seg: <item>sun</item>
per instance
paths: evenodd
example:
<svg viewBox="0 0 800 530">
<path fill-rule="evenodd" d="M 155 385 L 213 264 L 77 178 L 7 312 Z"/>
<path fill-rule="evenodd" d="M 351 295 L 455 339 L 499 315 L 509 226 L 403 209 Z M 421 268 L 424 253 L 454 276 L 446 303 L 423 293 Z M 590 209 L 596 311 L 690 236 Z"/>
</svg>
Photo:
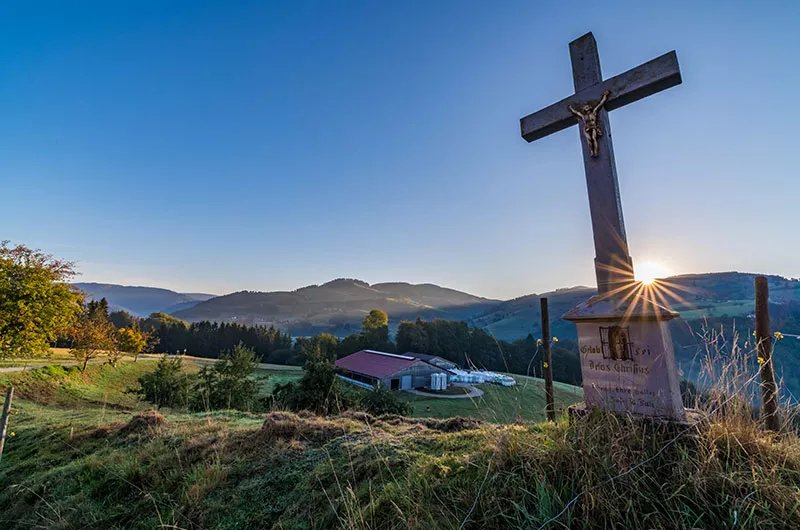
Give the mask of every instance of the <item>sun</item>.
<svg viewBox="0 0 800 530">
<path fill-rule="evenodd" d="M 635 272 L 635 279 L 645 284 L 651 284 L 658 278 L 663 278 L 672 275 L 672 272 L 665 265 L 650 261 L 645 261 L 640 263 L 636 263 L 634 268 Z"/>
</svg>

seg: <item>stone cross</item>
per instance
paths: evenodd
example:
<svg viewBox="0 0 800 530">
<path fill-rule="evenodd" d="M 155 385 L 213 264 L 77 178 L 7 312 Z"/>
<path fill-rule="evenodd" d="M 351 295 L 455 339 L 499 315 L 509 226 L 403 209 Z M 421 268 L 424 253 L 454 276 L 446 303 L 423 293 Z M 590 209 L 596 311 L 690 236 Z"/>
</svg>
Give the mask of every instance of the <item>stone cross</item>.
<svg viewBox="0 0 800 530">
<path fill-rule="evenodd" d="M 619 75 L 603 81 L 596 42 L 592 33 L 588 33 L 569 44 L 573 74 L 575 94 L 521 119 L 521 134 L 526 141 L 531 142 L 576 124 L 582 124 L 581 139 L 596 254 L 595 263 L 598 291 L 601 295 L 611 293 L 633 283 L 633 266 L 628 250 L 613 150 L 608 112 L 681 83 L 681 77 L 675 50 Z"/>
<path fill-rule="evenodd" d="M 681 83 L 681 76 L 674 51 L 605 81 L 602 78 L 595 38 L 589 33 L 569 44 L 576 94 L 520 120 L 522 137 L 530 142 L 576 124 L 580 125 L 584 162 L 596 256 L 595 260 L 598 294 L 565 314 L 562 318 L 576 323 L 580 353 L 585 403 L 575 407 L 595 408 L 684 422 L 687 416 L 682 404 L 668 321 L 680 316 L 675 312 L 656 303 L 651 297 L 659 286 L 645 286 L 634 281 L 633 266 L 628 250 L 614 158 L 608 112 Z"/>
</svg>

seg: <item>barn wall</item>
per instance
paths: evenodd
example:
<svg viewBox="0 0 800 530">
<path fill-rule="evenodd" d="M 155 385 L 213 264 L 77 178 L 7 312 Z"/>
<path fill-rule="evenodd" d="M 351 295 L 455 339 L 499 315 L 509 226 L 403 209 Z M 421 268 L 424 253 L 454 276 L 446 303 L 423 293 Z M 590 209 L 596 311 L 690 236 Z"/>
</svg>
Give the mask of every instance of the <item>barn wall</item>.
<svg viewBox="0 0 800 530">
<path fill-rule="evenodd" d="M 374 377 L 364 375 L 346 370 L 340 370 L 338 375 L 347 379 L 355 381 L 358 386 L 373 387 L 379 382 L 379 379 Z"/>
</svg>

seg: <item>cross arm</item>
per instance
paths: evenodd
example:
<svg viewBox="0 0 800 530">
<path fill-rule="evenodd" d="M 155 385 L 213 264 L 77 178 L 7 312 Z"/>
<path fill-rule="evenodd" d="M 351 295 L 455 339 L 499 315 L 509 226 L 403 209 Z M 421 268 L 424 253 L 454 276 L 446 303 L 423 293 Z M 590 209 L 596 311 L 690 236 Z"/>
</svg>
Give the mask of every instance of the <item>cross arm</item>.
<svg viewBox="0 0 800 530">
<path fill-rule="evenodd" d="M 587 102 L 598 101 L 607 89 L 610 93 L 604 108 L 613 110 L 648 96 L 682 83 L 676 52 L 672 51 L 626 72 L 591 86 L 573 95 L 521 119 L 520 124 L 522 137 L 529 143 L 576 124 L 578 119 L 569 111 L 569 105 L 581 106 Z"/>
</svg>

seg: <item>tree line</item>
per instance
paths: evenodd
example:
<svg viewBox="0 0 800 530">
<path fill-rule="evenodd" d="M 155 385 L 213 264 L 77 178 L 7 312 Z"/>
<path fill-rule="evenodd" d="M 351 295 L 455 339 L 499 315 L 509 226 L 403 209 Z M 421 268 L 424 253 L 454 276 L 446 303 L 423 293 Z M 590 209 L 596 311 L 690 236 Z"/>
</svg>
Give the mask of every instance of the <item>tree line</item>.
<svg viewBox="0 0 800 530">
<path fill-rule="evenodd" d="M 529 334 L 526 338 L 510 341 L 497 339 L 481 328 L 469 325 L 462 321 L 452 321 L 439 319 L 428 321 L 418 320 L 400 322 L 396 335 L 396 348 L 398 353 L 413 352 L 439 356 L 466 368 L 473 368 L 541 377 L 542 373 L 542 341 Z M 556 338 L 551 346 L 554 380 L 575 385 L 582 383 L 577 343 L 567 340 L 560 341 Z"/>
<path fill-rule="evenodd" d="M 123 311 L 115 311 L 108 316 L 117 328 L 136 326 L 152 335 L 151 349 L 160 353 L 179 354 L 185 353 L 196 356 L 211 358 L 219 358 L 222 353 L 232 351 L 235 346 L 241 343 L 251 349 L 258 358 L 265 360 L 273 351 L 291 349 L 292 337 L 273 326 L 253 325 L 244 325 L 236 323 L 201 321 L 190 324 L 164 313 L 154 313 L 144 319 L 138 318 Z"/>
</svg>

